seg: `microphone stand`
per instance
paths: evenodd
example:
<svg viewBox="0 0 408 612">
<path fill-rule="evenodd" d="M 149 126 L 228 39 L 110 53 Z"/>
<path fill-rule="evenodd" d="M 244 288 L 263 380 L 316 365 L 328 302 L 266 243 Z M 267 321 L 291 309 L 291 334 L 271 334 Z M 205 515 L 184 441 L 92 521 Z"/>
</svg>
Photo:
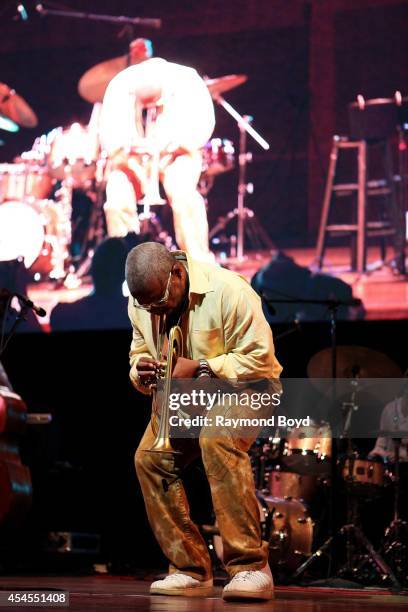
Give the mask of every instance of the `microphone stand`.
<svg viewBox="0 0 408 612">
<path fill-rule="evenodd" d="M 121 26 L 125 25 L 142 26 L 150 27 L 158 30 L 162 25 L 161 19 L 153 18 L 118 16 L 92 13 L 45 8 L 41 2 L 36 5 L 36 11 L 42 16 L 48 16 L 48 15 L 67 18 L 74 18 L 94 21 L 98 21 L 112 23 Z"/>
</svg>

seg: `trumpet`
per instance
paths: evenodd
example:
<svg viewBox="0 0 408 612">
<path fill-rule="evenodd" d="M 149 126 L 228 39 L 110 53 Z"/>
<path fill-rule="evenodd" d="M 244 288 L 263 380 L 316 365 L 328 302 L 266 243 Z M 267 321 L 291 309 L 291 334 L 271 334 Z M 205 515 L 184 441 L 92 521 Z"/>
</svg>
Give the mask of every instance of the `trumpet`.
<svg viewBox="0 0 408 612">
<path fill-rule="evenodd" d="M 169 428 L 169 398 L 170 394 L 172 373 L 178 357 L 182 356 L 183 348 L 183 336 L 180 326 L 173 326 L 170 330 L 169 337 L 167 361 L 164 370 L 160 369 L 159 374 L 159 378 L 164 380 L 163 396 L 160 405 L 160 417 L 158 414 L 158 401 L 156 389 L 153 392 L 152 415 L 152 424 L 153 430 L 156 436 L 153 445 L 146 452 L 168 453 L 177 454 L 181 452 L 174 449 L 171 444 Z M 158 336 L 158 344 L 160 348 L 159 359 L 162 357 L 161 352 L 164 334 L 163 331 L 163 321 L 162 317 L 159 324 L 160 328 Z M 160 419 L 157 431 L 154 431 L 155 423 L 155 417 Z"/>
<path fill-rule="evenodd" d="M 139 203 L 145 207 L 144 213 L 149 214 L 149 207 L 155 205 L 162 205 L 166 204 L 166 200 L 161 197 L 159 189 L 159 174 L 160 154 L 161 152 L 157 145 L 156 145 L 147 163 L 148 167 L 147 175 L 145 184 L 143 185 L 144 191 L 144 196 Z M 148 108 L 145 130 L 145 137 L 154 136 L 156 128 L 157 108 Z"/>
<path fill-rule="evenodd" d="M 145 214 L 147 214 L 150 206 L 157 205 L 162 205 L 166 204 L 166 200 L 161 197 L 159 189 L 159 173 L 160 151 L 154 151 L 149 162 L 149 168 L 147 174 L 147 179 L 144 185 L 144 196 L 140 202 L 140 204 L 144 206 L 145 210 Z"/>
</svg>

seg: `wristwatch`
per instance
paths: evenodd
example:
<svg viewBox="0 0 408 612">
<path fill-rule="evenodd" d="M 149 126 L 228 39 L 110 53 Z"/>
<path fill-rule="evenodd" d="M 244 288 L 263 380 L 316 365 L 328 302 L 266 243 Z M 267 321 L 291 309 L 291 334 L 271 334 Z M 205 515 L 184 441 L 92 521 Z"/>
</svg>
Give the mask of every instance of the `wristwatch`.
<svg viewBox="0 0 408 612">
<path fill-rule="evenodd" d="M 203 359 L 199 359 L 199 365 L 197 369 L 197 373 L 196 376 L 197 378 L 204 377 L 212 377 L 213 373 L 209 365 L 207 360 Z"/>
</svg>

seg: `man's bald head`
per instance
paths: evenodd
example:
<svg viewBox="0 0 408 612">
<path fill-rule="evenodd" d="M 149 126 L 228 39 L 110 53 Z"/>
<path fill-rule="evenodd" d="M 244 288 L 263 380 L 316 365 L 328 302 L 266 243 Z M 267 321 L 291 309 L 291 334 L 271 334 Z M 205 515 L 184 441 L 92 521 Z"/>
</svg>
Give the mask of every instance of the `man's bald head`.
<svg viewBox="0 0 408 612">
<path fill-rule="evenodd" d="M 151 292 L 152 285 L 159 283 L 164 286 L 176 261 L 172 255 L 163 244 L 154 242 L 146 242 L 135 247 L 129 252 L 126 262 L 126 279 L 131 295 L 140 297 L 147 295 Z"/>
<path fill-rule="evenodd" d="M 132 41 L 129 46 L 130 64 L 134 65 L 151 58 L 153 55 L 153 48 L 152 43 L 149 39 L 141 38 L 137 38 Z"/>
</svg>

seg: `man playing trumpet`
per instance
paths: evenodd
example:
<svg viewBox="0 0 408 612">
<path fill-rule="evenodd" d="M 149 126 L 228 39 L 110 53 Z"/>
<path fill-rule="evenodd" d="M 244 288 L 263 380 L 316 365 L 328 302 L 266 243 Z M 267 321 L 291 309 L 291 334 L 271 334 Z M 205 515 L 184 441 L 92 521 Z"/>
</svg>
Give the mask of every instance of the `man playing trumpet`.
<svg viewBox="0 0 408 612">
<path fill-rule="evenodd" d="M 130 354 L 130 378 L 136 388 L 146 394 L 150 394 L 161 366 L 158 345 L 162 343 L 158 333 L 158 323 L 165 315 L 167 333 L 176 326 L 180 327 L 184 341 L 184 356 L 178 357 L 173 373 L 173 378 L 192 379 L 203 374 L 225 380 L 250 381 L 257 379 L 278 379 L 282 369 L 275 356 L 271 330 L 263 315 L 260 298 L 240 275 L 212 264 L 198 262 L 182 251 L 170 252 L 161 244 L 148 242 L 131 249 L 126 264 L 126 278 L 130 293 L 128 312 L 133 328 L 133 335 Z M 150 422 L 135 454 L 136 470 L 140 483 L 150 524 L 160 545 L 170 564 L 168 577 L 151 584 L 151 594 L 202 596 L 212 594 L 212 569 L 207 547 L 196 525 L 192 522 L 180 472 L 195 456 L 201 455 L 211 490 L 213 505 L 224 546 L 224 563 L 231 579 L 223 592 L 223 598 L 269 599 L 273 592 L 273 584 L 268 562 L 268 543 L 261 540 L 260 520 L 251 467 L 247 451 L 254 440 L 235 438 L 226 432 L 217 431 L 215 436 L 200 435 L 199 439 L 171 439 L 179 454 L 168 452 L 150 452 L 155 442 L 155 432 Z"/>
<path fill-rule="evenodd" d="M 202 166 L 201 149 L 211 136 L 215 123 L 212 99 L 204 82 L 194 69 L 153 57 L 151 42 L 144 39 L 137 39 L 130 45 L 130 66 L 115 76 L 109 84 L 104 97 L 100 128 L 101 142 L 110 159 L 111 170 L 107 182 L 105 211 L 109 236 L 125 236 L 129 231 L 140 232 L 136 205 L 141 196 L 145 196 L 144 203 L 149 205 L 160 204 L 159 179 L 162 184 L 173 212 L 176 239 L 179 246 L 197 260 L 212 261 L 213 257 L 208 247 L 208 226 L 205 203 L 197 188 Z"/>
</svg>

